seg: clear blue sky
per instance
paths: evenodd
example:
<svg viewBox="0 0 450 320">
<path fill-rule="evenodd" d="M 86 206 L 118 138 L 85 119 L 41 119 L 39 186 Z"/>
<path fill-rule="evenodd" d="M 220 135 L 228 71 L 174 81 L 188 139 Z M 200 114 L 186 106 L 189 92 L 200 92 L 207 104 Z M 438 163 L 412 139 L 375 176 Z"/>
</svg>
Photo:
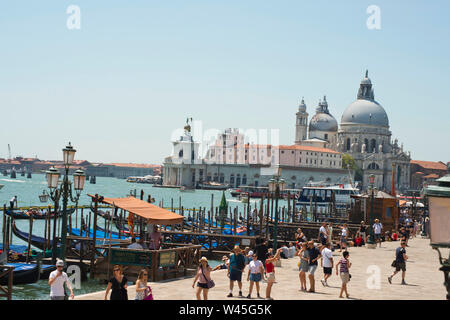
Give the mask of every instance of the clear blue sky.
<svg viewBox="0 0 450 320">
<path fill-rule="evenodd" d="M 339 122 L 343 111 L 355 99 L 364 71 L 368 68 L 377 99 L 388 113 L 392 133 L 412 154 L 412 159 L 450 161 L 450 101 L 449 94 L 450 54 L 450 1 L 349 0 L 345 1 L 260 1 L 249 0 L 119 1 L 56 0 L 51 1 L 3 1 L 0 5 L 0 157 L 7 157 L 7 144 L 11 143 L 13 155 L 36 156 L 42 159 L 62 159 L 61 150 L 69 140 L 78 150 L 77 159 L 104 162 L 132 162 L 161 163 L 171 151 L 170 137 L 174 129 L 182 127 L 187 116 L 203 121 L 204 128 L 280 129 L 282 145 L 294 142 L 295 113 L 301 97 L 305 97 L 309 114 L 313 113 L 319 99 L 326 93 L 330 111 Z M 72 3 L 81 8 L 81 30 L 70 30 L 66 28 L 67 8 Z M 368 30 L 366 8 L 373 3 L 381 8 L 381 30 Z"/>
</svg>

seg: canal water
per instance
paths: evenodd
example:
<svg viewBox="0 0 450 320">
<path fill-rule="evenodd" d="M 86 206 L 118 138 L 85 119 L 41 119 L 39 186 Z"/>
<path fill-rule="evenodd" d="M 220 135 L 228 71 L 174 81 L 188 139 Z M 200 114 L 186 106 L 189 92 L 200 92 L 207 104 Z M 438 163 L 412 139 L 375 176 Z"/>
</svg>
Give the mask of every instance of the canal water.
<svg viewBox="0 0 450 320">
<path fill-rule="evenodd" d="M 140 191 L 144 189 L 144 200 L 146 200 L 149 194 L 155 199 L 155 204 L 163 206 L 170 209 L 172 199 L 176 209 L 179 205 L 179 200 L 181 196 L 181 205 L 185 208 L 193 208 L 206 207 L 207 211 L 211 206 L 211 194 L 214 194 L 213 203 L 214 207 L 219 206 L 223 191 L 199 190 L 192 192 L 182 192 L 178 189 L 153 187 L 151 184 L 146 184 L 128 183 L 125 179 L 121 179 L 106 177 L 96 177 L 96 184 L 90 184 L 87 180 L 78 205 L 90 205 L 91 201 L 87 194 L 98 194 L 107 197 L 124 197 L 129 194 L 131 190 L 135 190 L 138 197 L 140 196 Z M 18 200 L 18 207 L 35 206 L 43 206 L 52 204 L 50 198 L 48 203 L 41 203 L 38 196 L 42 194 L 43 190 L 48 190 L 46 180 L 44 174 L 33 174 L 31 179 L 17 175 L 17 179 L 11 179 L 7 176 L 0 176 L 0 184 L 5 185 L 0 191 L 0 205 L 6 204 L 8 206 L 11 198 L 16 195 Z M 48 299 L 49 291 L 47 280 L 41 280 L 34 284 L 16 286 L 13 291 L 13 299 Z M 81 283 L 81 288 L 74 291 L 75 295 L 104 290 L 105 285 L 93 280 Z M 245 204 L 240 202 L 231 196 L 229 192 L 224 192 L 229 206 L 233 209 L 238 206 L 239 212 L 243 212 Z M 44 220 L 35 220 L 33 223 L 33 234 L 43 237 L 44 224 Z M 19 229 L 28 232 L 29 224 L 27 220 L 17 220 L 16 224 Z M 18 245 L 25 245 L 25 242 L 13 236 L 13 244 Z M 259 209 L 259 200 L 252 199 L 250 204 L 253 209 L 256 205 Z M 280 199 L 280 206 L 287 206 L 287 202 Z M 213 266 L 217 265 L 219 261 L 210 261 Z M 0 232 L 3 220 L 1 217 L 0 222 Z M 73 214 L 71 219 L 75 218 L 75 214 Z M 89 210 L 85 210 L 85 215 Z M 75 224 L 73 219 L 71 224 Z M 72 202 L 68 205 L 74 205 Z M 80 220 L 80 213 L 78 217 Z"/>
</svg>

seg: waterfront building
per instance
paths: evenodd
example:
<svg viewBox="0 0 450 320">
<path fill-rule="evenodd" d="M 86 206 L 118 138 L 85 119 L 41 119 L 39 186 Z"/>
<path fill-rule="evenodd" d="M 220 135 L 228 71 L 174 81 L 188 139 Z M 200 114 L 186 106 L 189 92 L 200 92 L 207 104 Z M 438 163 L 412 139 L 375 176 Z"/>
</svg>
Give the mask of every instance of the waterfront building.
<svg viewBox="0 0 450 320">
<path fill-rule="evenodd" d="M 417 160 L 411 160 L 410 165 L 411 189 L 417 190 L 421 190 L 425 186 L 435 184 L 435 180 L 446 175 L 447 173 L 447 165 L 442 162 L 423 161 Z"/>
<path fill-rule="evenodd" d="M 164 159 L 163 184 L 167 186 L 183 186 L 192 188 L 203 182 L 215 182 L 235 187 L 243 185 L 254 186 L 266 186 L 278 167 L 282 167 L 282 175 L 289 188 L 299 188 L 310 182 L 339 183 L 350 183 L 349 171 L 342 169 L 342 157 L 341 153 L 325 148 L 311 146 L 293 145 L 279 145 L 243 143 L 246 137 L 236 129 L 227 129 L 217 136 L 216 141 L 208 147 L 205 157 L 198 155 L 199 142 L 194 141 L 189 127 L 185 127 L 184 135 L 173 142 L 173 150 L 172 155 Z M 192 153 L 190 158 L 184 157 L 186 151 Z"/>
</svg>

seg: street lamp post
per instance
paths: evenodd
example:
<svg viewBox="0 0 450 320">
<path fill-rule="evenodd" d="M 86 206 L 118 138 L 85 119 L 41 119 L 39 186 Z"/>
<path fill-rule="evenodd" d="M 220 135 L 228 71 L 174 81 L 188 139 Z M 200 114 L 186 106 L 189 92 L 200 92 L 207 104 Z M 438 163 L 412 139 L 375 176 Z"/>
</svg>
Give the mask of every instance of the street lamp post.
<svg viewBox="0 0 450 320">
<path fill-rule="evenodd" d="M 73 177 L 73 188 L 76 194 L 74 198 L 72 194 L 72 182 L 69 181 L 69 173 L 70 167 L 73 163 L 74 157 L 76 151 L 69 142 L 68 146 L 61 151 L 63 151 L 64 167 L 64 178 L 58 189 L 58 184 L 60 175 L 59 171 L 53 167 L 46 172 L 47 182 L 50 192 L 50 197 L 55 203 L 55 215 L 57 214 L 57 210 L 60 198 L 62 194 L 63 205 L 62 212 L 62 223 L 60 239 L 61 239 L 61 243 L 60 258 L 65 261 L 67 228 L 67 205 L 69 199 L 77 205 L 79 198 L 84 187 L 85 179 L 84 171 L 79 169 L 74 172 Z M 56 244 L 55 242 L 53 245 L 53 260 L 55 260 Z"/>
<path fill-rule="evenodd" d="M 371 196 L 370 210 L 369 221 L 369 233 L 367 242 L 368 246 L 369 247 L 373 247 L 374 243 L 375 245 L 374 238 L 374 232 L 373 228 L 374 220 L 374 214 L 373 210 L 374 202 L 374 192 L 376 192 L 376 188 L 374 187 L 375 177 L 372 173 L 369 177 L 369 189 Z"/>
<path fill-rule="evenodd" d="M 436 180 L 439 185 L 430 185 L 425 190 L 425 194 L 428 198 L 429 207 L 430 239 L 430 243 L 433 249 L 437 250 L 439 255 L 439 259 L 441 266 L 440 270 L 444 272 L 444 285 L 446 286 L 447 292 L 446 299 L 450 300 L 449 274 L 450 268 L 450 232 L 449 228 L 450 220 L 450 214 L 448 209 L 450 206 L 450 164 L 448 168 L 449 173 L 445 176 Z M 441 249 L 449 251 L 449 257 L 443 259 Z"/>
<path fill-rule="evenodd" d="M 285 180 L 281 178 L 281 168 L 278 168 L 278 171 L 276 175 L 274 175 L 274 178 L 270 179 L 268 184 L 269 190 L 273 195 L 274 193 L 275 201 L 275 219 L 273 233 L 273 249 L 277 251 L 277 231 L 279 215 L 278 208 L 278 200 L 280 196 L 280 192 L 284 191 L 286 185 Z"/>
</svg>

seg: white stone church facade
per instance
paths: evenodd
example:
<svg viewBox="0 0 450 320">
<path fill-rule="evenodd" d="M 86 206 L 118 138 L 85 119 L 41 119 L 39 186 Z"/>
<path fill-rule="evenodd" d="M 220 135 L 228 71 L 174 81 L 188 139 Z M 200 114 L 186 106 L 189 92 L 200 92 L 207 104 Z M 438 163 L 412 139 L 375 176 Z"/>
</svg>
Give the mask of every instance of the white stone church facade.
<svg viewBox="0 0 450 320">
<path fill-rule="evenodd" d="M 296 131 L 296 145 L 311 145 L 320 146 L 351 155 L 355 160 L 356 164 L 362 171 L 362 186 L 365 190 L 369 184 L 369 178 L 371 174 L 375 175 L 375 186 L 381 190 L 392 191 L 392 171 L 394 167 L 395 185 L 396 191 L 404 191 L 409 189 L 410 173 L 410 153 L 403 150 L 403 145 L 399 147 L 397 139 L 392 140 L 388 117 L 384 109 L 375 99 L 371 81 L 368 77 L 367 71 L 358 91 L 357 99 L 347 107 L 342 116 L 339 129 L 335 119 L 329 112 L 326 97 L 320 102 L 315 114 L 307 126 L 308 113 L 303 99 L 297 112 Z"/>
</svg>

